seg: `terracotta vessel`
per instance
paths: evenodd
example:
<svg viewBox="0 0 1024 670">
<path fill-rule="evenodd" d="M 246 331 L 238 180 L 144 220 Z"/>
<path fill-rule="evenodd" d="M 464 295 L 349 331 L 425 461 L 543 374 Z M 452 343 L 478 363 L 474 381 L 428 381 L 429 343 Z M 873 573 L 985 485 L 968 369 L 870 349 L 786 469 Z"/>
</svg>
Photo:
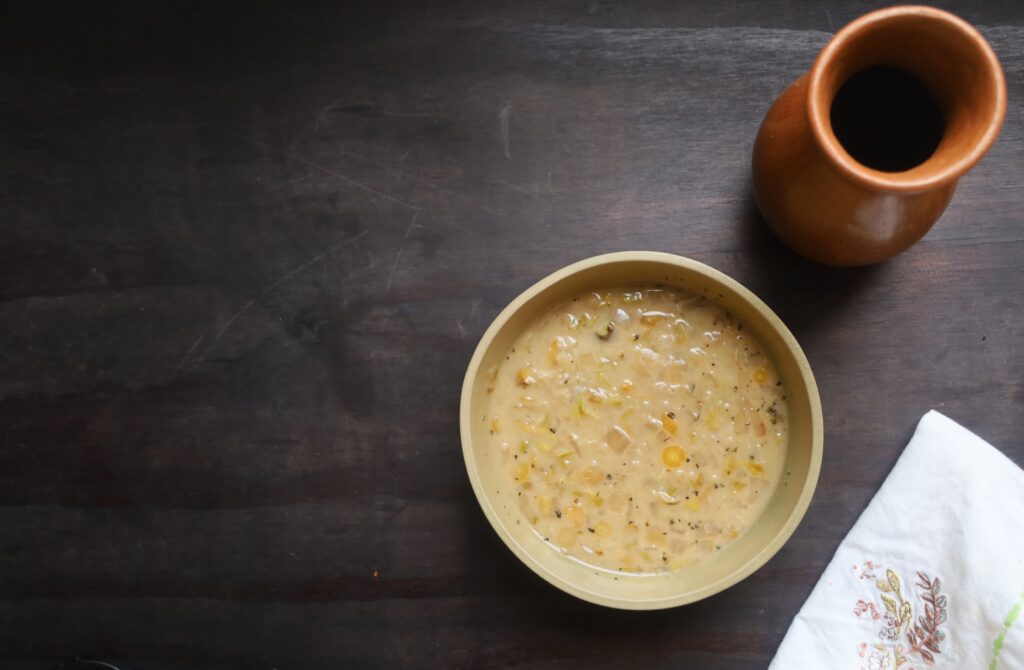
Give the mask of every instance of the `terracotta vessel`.
<svg viewBox="0 0 1024 670">
<path fill-rule="evenodd" d="M 958 179 L 980 160 L 998 136 L 1005 115 L 1006 91 L 1002 70 L 992 48 L 973 27 L 947 12 L 923 6 L 898 6 L 869 13 L 839 30 L 819 55 L 810 71 L 785 90 L 768 112 L 757 135 L 752 162 L 754 193 L 762 214 L 777 236 L 798 253 L 820 262 L 835 265 L 863 265 L 878 262 L 903 251 L 920 239 L 941 215 L 952 197 Z M 933 152 L 920 163 L 900 171 L 882 171 L 859 162 L 836 135 L 832 113 L 837 93 L 852 76 L 878 66 L 890 66 L 912 76 L 933 100 L 939 125 Z M 871 100 L 871 105 L 885 106 L 886 100 Z"/>
</svg>

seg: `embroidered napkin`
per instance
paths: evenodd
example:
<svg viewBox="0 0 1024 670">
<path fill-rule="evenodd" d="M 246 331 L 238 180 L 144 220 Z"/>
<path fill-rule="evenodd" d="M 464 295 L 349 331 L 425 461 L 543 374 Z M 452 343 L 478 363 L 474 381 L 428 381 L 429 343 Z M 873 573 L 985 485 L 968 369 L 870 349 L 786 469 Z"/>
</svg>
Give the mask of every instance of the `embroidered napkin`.
<svg viewBox="0 0 1024 670">
<path fill-rule="evenodd" d="M 931 411 L 922 418 L 909 444 L 881 488 L 842 543 L 786 635 L 769 670 L 821 669 L 838 670 L 923 670 L 927 668 L 957 668 L 981 670 L 1024 670 L 1024 472 L 996 449 L 944 415 Z"/>
</svg>

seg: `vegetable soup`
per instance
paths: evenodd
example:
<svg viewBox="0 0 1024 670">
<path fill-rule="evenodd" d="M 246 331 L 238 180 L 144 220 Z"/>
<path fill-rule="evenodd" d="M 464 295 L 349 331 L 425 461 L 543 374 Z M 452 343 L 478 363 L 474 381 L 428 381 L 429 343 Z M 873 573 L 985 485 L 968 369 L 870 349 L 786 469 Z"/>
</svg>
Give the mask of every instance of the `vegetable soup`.
<svg viewBox="0 0 1024 670">
<path fill-rule="evenodd" d="M 523 524 L 528 524 L 558 552 L 608 571 L 650 574 L 677 569 L 716 554 L 755 523 L 781 476 L 787 441 L 785 391 L 769 358 L 740 322 L 705 298 L 674 288 L 654 286 L 586 293 L 558 305 L 541 315 L 515 342 L 502 364 L 491 371 L 489 410 L 490 447 L 517 498 Z"/>
</svg>

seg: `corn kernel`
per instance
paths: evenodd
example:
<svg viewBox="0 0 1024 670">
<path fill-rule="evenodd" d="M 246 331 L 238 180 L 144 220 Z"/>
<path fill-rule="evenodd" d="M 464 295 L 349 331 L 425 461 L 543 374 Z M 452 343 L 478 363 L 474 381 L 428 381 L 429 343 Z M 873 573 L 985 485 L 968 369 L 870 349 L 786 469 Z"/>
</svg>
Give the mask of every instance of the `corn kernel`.
<svg viewBox="0 0 1024 670">
<path fill-rule="evenodd" d="M 524 440 L 519 444 L 519 452 L 524 454 L 527 453 L 529 446 L 529 441 L 525 440 Z"/>
<path fill-rule="evenodd" d="M 732 481 L 732 487 L 734 491 L 740 491 L 746 488 L 747 484 L 744 482 L 737 480 Z"/>
<path fill-rule="evenodd" d="M 498 418 L 493 418 L 491 422 L 491 431 L 496 433 L 500 432 L 500 422 Z"/>
<path fill-rule="evenodd" d="M 665 413 L 662 417 L 662 422 L 664 430 L 671 435 L 675 435 L 678 430 L 678 424 L 673 415 L 669 413 Z"/>
<path fill-rule="evenodd" d="M 696 512 L 700 511 L 701 505 L 700 500 L 696 498 L 692 498 L 685 502 L 684 505 L 686 509 L 692 512 Z"/>
<path fill-rule="evenodd" d="M 580 479 L 585 483 L 591 485 L 596 485 L 600 483 L 603 477 L 602 471 L 595 465 L 588 465 L 580 472 Z"/>
<path fill-rule="evenodd" d="M 666 537 L 662 533 L 654 527 L 650 527 L 646 529 L 645 536 L 645 540 L 649 545 L 653 545 L 660 548 L 664 548 L 666 544 Z M 650 558 L 645 556 L 645 560 L 651 560 Z"/>
<path fill-rule="evenodd" d="M 546 516 L 550 516 L 553 506 L 553 502 L 550 496 L 542 495 L 537 498 L 537 508 L 541 515 Z"/>
<path fill-rule="evenodd" d="M 529 476 L 529 466 L 525 463 L 521 463 L 516 467 L 514 476 L 516 480 L 522 482 L 526 480 Z"/>
<path fill-rule="evenodd" d="M 620 386 L 620 391 L 623 393 L 629 393 L 633 388 L 634 384 L 629 380 L 625 380 Z"/>
<path fill-rule="evenodd" d="M 606 523 L 602 522 L 597 524 L 594 528 L 596 535 L 600 537 L 608 537 L 612 532 L 611 526 Z"/>
<path fill-rule="evenodd" d="M 577 533 L 571 528 L 566 527 L 559 530 L 556 535 L 556 542 L 561 546 L 565 548 L 570 548 L 575 544 L 577 537 Z"/>
<path fill-rule="evenodd" d="M 754 371 L 753 376 L 753 381 L 758 384 L 764 384 L 767 382 L 769 375 L 767 368 L 765 366 L 761 366 Z"/>
<path fill-rule="evenodd" d="M 563 510 L 563 517 L 572 523 L 577 528 L 582 528 L 586 521 L 586 514 L 581 506 L 574 504 L 570 504 Z"/>
<path fill-rule="evenodd" d="M 545 454 L 551 453 L 552 447 L 548 442 L 542 439 L 538 439 L 533 442 L 533 446 L 539 451 Z"/>
<path fill-rule="evenodd" d="M 751 475 L 755 476 L 759 476 L 764 474 L 764 468 L 762 464 L 752 462 L 748 462 L 744 464 L 746 468 Z"/>
<path fill-rule="evenodd" d="M 711 430 L 716 431 L 720 428 L 720 425 L 718 413 L 715 408 L 711 408 L 706 414 L 706 421 L 708 426 Z"/>
<path fill-rule="evenodd" d="M 586 398 L 582 393 L 577 398 L 573 405 L 573 416 L 578 419 L 584 416 L 595 418 L 595 415 L 587 409 Z"/>
<path fill-rule="evenodd" d="M 685 459 L 685 451 L 677 445 L 670 445 L 665 447 L 662 453 L 662 459 L 665 465 L 669 468 L 677 468 L 681 466 Z"/>
<path fill-rule="evenodd" d="M 525 367 L 519 370 L 516 376 L 517 384 L 524 387 L 536 383 L 536 379 L 529 368 Z"/>
<path fill-rule="evenodd" d="M 532 423 L 517 419 L 515 422 L 520 431 L 529 434 L 547 434 L 550 428 L 551 418 L 549 414 L 545 413 L 544 416 Z"/>
</svg>

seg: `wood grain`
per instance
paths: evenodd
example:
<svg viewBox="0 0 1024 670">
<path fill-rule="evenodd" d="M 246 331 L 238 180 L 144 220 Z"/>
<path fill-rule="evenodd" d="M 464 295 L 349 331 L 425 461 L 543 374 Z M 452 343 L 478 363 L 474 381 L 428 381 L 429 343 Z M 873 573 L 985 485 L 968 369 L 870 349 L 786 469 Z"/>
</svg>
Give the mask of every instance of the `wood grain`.
<svg viewBox="0 0 1024 670">
<path fill-rule="evenodd" d="M 961 185 L 949 211 L 922 243 L 889 263 L 861 270 L 824 269 L 795 257 L 766 233 L 749 196 L 749 155 L 757 125 L 775 95 L 808 66 L 830 32 L 878 3 L 797 2 L 639 3 L 480 0 L 440 4 L 393 2 L 270 7 L 236 3 L 27 3 L 0 23 L 0 547 L 0 667 L 45 668 L 76 654 L 105 654 L 139 669 L 406 667 L 764 667 L 841 539 L 883 480 L 925 410 L 938 408 L 1024 463 L 1024 194 L 1023 188 L 1024 8 L 1012 2 L 939 3 L 981 26 L 1005 64 L 1011 102 L 1002 139 Z M 644 614 L 608 611 L 574 601 L 533 576 L 499 543 L 475 504 L 462 465 L 456 420 L 461 377 L 477 339 L 504 304 L 539 277 L 581 257 L 626 248 L 683 253 L 735 276 L 776 309 L 804 346 L 819 382 L 827 422 L 825 459 L 818 494 L 797 534 L 763 570 L 718 597 L 679 610 Z"/>
</svg>

